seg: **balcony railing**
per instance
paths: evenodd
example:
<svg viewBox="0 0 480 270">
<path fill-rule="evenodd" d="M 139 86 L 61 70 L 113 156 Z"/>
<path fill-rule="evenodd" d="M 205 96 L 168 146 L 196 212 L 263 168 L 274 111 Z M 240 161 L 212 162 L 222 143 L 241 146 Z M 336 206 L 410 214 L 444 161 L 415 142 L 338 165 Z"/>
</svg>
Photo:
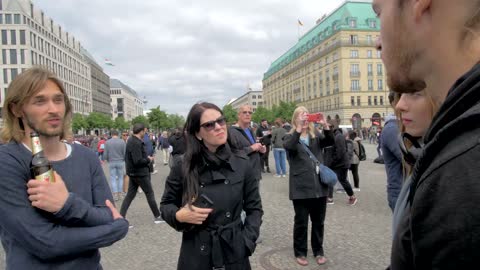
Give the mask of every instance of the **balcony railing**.
<svg viewBox="0 0 480 270">
<path fill-rule="evenodd" d="M 356 78 L 360 77 L 361 73 L 360 71 L 355 71 L 357 72 L 350 72 L 350 77 L 352 77 Z"/>
</svg>

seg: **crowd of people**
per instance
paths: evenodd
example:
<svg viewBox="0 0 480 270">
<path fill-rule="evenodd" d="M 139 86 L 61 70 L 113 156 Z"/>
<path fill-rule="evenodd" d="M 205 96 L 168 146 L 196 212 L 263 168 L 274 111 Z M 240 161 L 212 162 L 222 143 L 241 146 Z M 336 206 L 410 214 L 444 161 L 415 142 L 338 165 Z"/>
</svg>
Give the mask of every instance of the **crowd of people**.
<svg viewBox="0 0 480 270">
<path fill-rule="evenodd" d="M 183 234 L 177 269 L 251 269 L 249 259 L 259 242 L 263 213 L 262 202 L 259 190 L 262 176 L 273 171 L 268 161 L 270 148 L 275 160 L 275 178 L 289 177 L 289 195 L 294 213 L 292 255 L 300 266 L 308 266 L 308 218 L 311 220 L 311 250 L 318 266 L 327 263 L 323 242 L 327 204 L 333 203 L 333 187 L 321 181 L 320 163 L 332 169 L 348 197 L 346 203 L 354 207 L 358 201 L 355 192 L 360 192 L 359 163 L 365 159 L 361 137 L 366 138 L 365 131 L 344 131 L 335 122 L 309 121 L 307 108 L 300 106 L 296 108 L 289 123 L 284 119 L 276 119 L 273 127 L 264 119 L 254 131 L 251 126 L 252 108 L 247 104 L 239 107 L 236 124 L 228 127 L 223 111 L 214 104 L 206 102 L 194 104 L 187 116 L 185 127 L 177 130 L 172 135 L 151 133 L 141 124 L 134 125 L 130 136 L 113 131 L 110 138 L 95 135 L 87 148 L 75 142 L 70 129 L 72 107 L 62 83 L 52 72 L 36 67 L 24 71 L 11 82 L 4 101 L 7 105 L 3 111 L 4 126 L 1 132 L 0 166 L 0 235 L 5 252 L 7 269 L 101 269 L 99 248 L 111 245 L 125 237 L 131 224 L 124 217 L 140 186 L 146 195 L 155 223 L 166 223 Z M 479 3 L 463 0 L 458 3 L 446 1 L 373 0 L 373 8 L 383 24 L 377 45 L 387 70 L 388 83 L 392 91 L 388 98 L 395 112 L 387 121 L 379 137 L 379 155 L 383 156 L 387 175 L 388 204 L 392 211 L 392 244 L 390 269 L 474 269 L 479 246 L 480 211 L 476 200 L 480 192 L 476 162 L 480 157 L 478 132 L 480 120 L 479 90 L 480 70 L 477 57 L 480 53 L 478 35 Z M 30 132 L 38 133 L 43 150 L 55 172 L 53 183 L 33 180 L 30 165 L 32 154 Z M 151 174 L 155 173 L 154 155 L 157 149 L 162 152 L 164 165 L 171 165 L 159 208 L 151 184 Z M 124 191 L 126 175 L 128 189 L 119 213 L 114 204 Z M 102 168 L 103 161 L 108 163 L 111 181 L 107 181 Z M 349 169 L 353 177 L 353 188 L 347 178 Z"/>
</svg>

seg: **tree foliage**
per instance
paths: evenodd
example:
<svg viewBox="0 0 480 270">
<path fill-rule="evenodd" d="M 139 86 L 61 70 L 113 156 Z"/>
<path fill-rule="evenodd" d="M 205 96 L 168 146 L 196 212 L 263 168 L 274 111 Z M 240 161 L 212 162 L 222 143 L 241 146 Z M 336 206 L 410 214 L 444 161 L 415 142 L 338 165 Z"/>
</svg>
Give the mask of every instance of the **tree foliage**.
<svg viewBox="0 0 480 270">
<path fill-rule="evenodd" d="M 184 126 L 185 122 L 185 118 L 183 116 L 176 114 L 171 114 L 169 115 L 168 116 L 171 124 L 172 124 L 171 128 L 182 127 Z"/>
<path fill-rule="evenodd" d="M 229 105 L 225 105 L 222 109 L 222 110 L 227 121 L 227 123 L 232 124 L 236 122 L 237 120 L 237 112 L 230 103 Z"/>
<path fill-rule="evenodd" d="M 92 112 L 85 118 L 87 127 L 90 130 L 99 128 L 102 129 L 108 129 L 112 128 L 114 124 L 111 118 L 108 116 L 104 114 L 96 112 Z"/>
<path fill-rule="evenodd" d="M 122 117 L 120 117 L 122 116 L 118 117 L 114 120 L 113 127 L 114 128 L 120 131 L 124 131 L 129 129 L 131 125 L 131 124 Z"/>
<path fill-rule="evenodd" d="M 87 122 L 85 118 L 82 114 L 76 113 L 75 113 L 72 118 L 72 129 L 76 134 L 79 130 L 86 129 L 87 129 Z"/>
<path fill-rule="evenodd" d="M 136 117 L 131 120 L 131 122 L 132 126 L 138 123 L 141 123 L 145 125 L 145 127 L 149 127 L 149 122 L 147 118 L 143 115 L 140 115 Z"/>
</svg>

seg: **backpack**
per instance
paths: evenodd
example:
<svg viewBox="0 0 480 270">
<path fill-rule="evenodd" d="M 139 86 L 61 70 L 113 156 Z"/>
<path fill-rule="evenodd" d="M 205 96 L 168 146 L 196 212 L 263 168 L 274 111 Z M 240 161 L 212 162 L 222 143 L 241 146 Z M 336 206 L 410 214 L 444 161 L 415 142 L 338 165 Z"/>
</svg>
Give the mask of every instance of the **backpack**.
<svg viewBox="0 0 480 270">
<path fill-rule="evenodd" d="M 350 140 L 346 140 L 346 151 L 348 159 L 348 162 L 351 163 L 353 158 L 354 152 L 353 142 Z"/>
<path fill-rule="evenodd" d="M 360 141 L 357 141 L 359 148 L 359 152 L 358 157 L 360 161 L 365 161 L 366 159 L 366 153 L 365 149 L 363 145 Z"/>
</svg>

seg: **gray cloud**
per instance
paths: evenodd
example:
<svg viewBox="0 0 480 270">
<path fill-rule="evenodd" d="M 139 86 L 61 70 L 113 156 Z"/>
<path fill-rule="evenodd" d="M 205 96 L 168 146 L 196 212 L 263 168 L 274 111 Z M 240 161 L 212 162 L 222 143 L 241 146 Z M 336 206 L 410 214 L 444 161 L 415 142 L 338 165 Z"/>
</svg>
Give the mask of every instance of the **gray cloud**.
<svg viewBox="0 0 480 270">
<path fill-rule="evenodd" d="M 36 0 L 35 4 L 57 23 L 76 37 L 89 52 L 103 65 L 103 58 L 110 58 L 115 67 L 104 66 L 104 70 L 110 77 L 119 79 L 133 88 L 142 96 L 146 96 L 149 108 L 159 106 L 168 113 L 177 113 L 186 114 L 194 102 L 202 100 L 213 102 L 222 107 L 227 101 L 244 93 L 248 84 L 255 90 L 261 90 L 263 74 L 272 62 L 294 45 L 297 39 L 297 18 L 305 24 L 301 32 L 308 31 L 319 17 L 330 12 L 342 2 L 341 0 L 312 0 L 296 1 L 266 0 L 224 1 L 216 0 L 194 1 L 185 0 L 173 1 L 142 1 L 108 0 L 97 1 L 83 0 L 64 0 L 60 1 Z"/>
</svg>

